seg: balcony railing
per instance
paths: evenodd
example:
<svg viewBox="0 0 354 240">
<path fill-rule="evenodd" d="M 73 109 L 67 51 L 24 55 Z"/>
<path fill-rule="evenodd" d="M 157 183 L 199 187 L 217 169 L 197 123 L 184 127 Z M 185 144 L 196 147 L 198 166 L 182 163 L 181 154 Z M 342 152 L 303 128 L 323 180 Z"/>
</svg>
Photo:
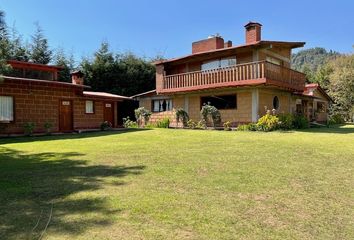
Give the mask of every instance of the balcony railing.
<svg viewBox="0 0 354 240">
<path fill-rule="evenodd" d="M 221 87 L 227 87 L 247 85 L 266 84 L 273 85 L 297 91 L 303 91 L 306 77 L 303 73 L 265 61 L 258 62 L 254 62 L 245 64 L 241 64 L 229 67 L 210 70 L 192 72 L 180 74 L 164 76 L 163 83 L 163 88 L 160 92 L 175 92 L 197 90 Z"/>
</svg>

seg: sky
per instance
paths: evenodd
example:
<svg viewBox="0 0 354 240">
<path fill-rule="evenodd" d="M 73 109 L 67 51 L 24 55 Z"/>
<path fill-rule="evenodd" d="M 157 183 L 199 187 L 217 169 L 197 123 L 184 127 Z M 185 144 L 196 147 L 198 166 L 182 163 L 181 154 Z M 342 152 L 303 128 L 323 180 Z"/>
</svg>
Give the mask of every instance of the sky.
<svg viewBox="0 0 354 240">
<path fill-rule="evenodd" d="M 129 51 L 143 57 L 152 58 L 159 55 L 169 58 L 182 56 L 191 53 L 191 42 L 207 38 L 210 35 L 218 33 L 226 40 L 232 40 L 234 45 L 244 44 L 244 25 L 249 21 L 256 21 L 262 24 L 262 39 L 267 40 L 292 41 L 306 41 L 305 48 L 322 47 L 345 53 L 353 52 L 354 38 L 354 0 L 299 0 L 295 1 L 257 0 L 194 0 L 134 0 L 41 0 L 0 0 L 0 9 L 5 11 L 7 24 L 14 27 L 22 34 L 24 39 L 29 39 L 35 28 L 34 22 L 38 22 L 53 49 L 60 47 L 73 54 L 77 60 L 91 56 L 99 47 L 104 40 L 109 43 L 112 50 L 121 53 Z"/>
</svg>

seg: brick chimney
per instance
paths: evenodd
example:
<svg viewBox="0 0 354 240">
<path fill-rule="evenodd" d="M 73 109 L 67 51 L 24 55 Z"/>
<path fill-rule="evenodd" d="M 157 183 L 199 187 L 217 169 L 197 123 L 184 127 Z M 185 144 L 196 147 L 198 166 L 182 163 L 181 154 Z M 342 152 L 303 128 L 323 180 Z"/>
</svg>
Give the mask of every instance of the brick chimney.
<svg viewBox="0 0 354 240">
<path fill-rule="evenodd" d="M 195 42 L 192 43 L 192 51 L 193 55 L 195 53 L 207 51 L 224 48 L 224 39 L 218 35 L 214 36 L 210 36 L 206 39 Z"/>
<path fill-rule="evenodd" d="M 254 22 L 250 22 L 244 26 L 246 31 L 245 36 L 246 34 L 246 44 L 254 43 L 261 40 L 261 29 L 262 25 L 260 23 Z"/>
<path fill-rule="evenodd" d="M 84 85 L 84 75 L 82 71 L 80 70 L 76 71 L 75 71 L 71 73 L 72 83 L 73 84 L 80 85 Z"/>
<path fill-rule="evenodd" d="M 225 42 L 224 44 L 224 48 L 232 47 L 232 41 L 228 40 L 230 41 Z"/>
</svg>

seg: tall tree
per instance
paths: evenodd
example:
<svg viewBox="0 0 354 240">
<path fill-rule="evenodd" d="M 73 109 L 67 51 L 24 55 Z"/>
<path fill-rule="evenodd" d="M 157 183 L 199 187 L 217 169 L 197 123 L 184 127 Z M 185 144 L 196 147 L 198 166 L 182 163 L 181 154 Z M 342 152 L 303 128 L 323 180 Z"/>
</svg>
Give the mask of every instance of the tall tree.
<svg viewBox="0 0 354 240">
<path fill-rule="evenodd" d="M 9 58 L 10 57 L 10 53 L 11 45 L 8 33 L 8 28 L 5 19 L 5 12 L 1 10 L 0 11 L 0 75 L 4 75 L 8 73 L 11 69 L 11 68 L 6 62 Z"/>
<path fill-rule="evenodd" d="M 23 42 L 22 36 L 19 34 L 15 27 L 15 26 L 12 27 L 11 38 L 11 54 L 10 59 L 15 60 L 28 62 L 30 58 L 30 54 L 28 50 L 28 46 L 26 46 Z"/>
<path fill-rule="evenodd" d="M 100 91 L 105 91 L 117 94 L 130 96 L 138 93 L 154 89 L 155 87 L 155 67 L 149 62 L 144 59 L 140 58 L 131 53 L 121 54 L 115 54 L 111 51 L 110 51 L 108 43 L 103 42 L 92 59 L 88 58 L 83 59 L 80 65 L 85 74 L 86 83 L 91 86 L 93 90 Z"/>
<path fill-rule="evenodd" d="M 346 120 L 354 121 L 354 54 L 350 54 L 348 55 L 344 55 L 333 60 L 328 63 L 328 67 L 331 68 L 331 72 L 329 75 L 329 82 L 328 87 L 330 96 L 334 99 L 335 103 L 333 107 L 334 114 L 335 113 L 341 114 Z"/>
<path fill-rule="evenodd" d="M 94 90 L 99 91 L 105 91 L 109 88 L 112 92 L 112 83 L 114 80 L 114 74 L 113 72 L 115 63 L 114 59 L 113 54 L 109 49 L 109 43 L 103 42 L 98 50 L 94 54 L 93 60 L 86 58 L 82 60 L 81 66 L 85 75 L 85 80 L 86 84 L 90 85 Z"/>
<path fill-rule="evenodd" d="M 32 41 L 30 45 L 30 57 L 33 62 L 43 64 L 48 64 L 52 59 L 52 49 L 51 51 L 48 44 L 48 40 L 45 37 L 42 29 L 39 25 L 38 23 L 35 24 L 36 28 L 35 32 L 32 36 L 31 39 Z"/>
<path fill-rule="evenodd" d="M 58 48 L 55 53 L 53 61 L 55 65 L 63 67 L 63 68 L 59 73 L 58 80 L 64 82 L 71 82 L 71 78 L 70 74 L 72 70 L 73 71 L 75 67 L 75 61 L 72 53 L 68 55 L 65 52 L 63 48 Z"/>
</svg>

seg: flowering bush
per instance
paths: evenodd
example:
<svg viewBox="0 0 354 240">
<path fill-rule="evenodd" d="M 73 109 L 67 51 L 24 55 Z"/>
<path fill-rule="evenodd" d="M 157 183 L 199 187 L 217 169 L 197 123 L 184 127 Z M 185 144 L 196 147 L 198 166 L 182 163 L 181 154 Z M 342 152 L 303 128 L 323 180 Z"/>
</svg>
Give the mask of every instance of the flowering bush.
<svg viewBox="0 0 354 240">
<path fill-rule="evenodd" d="M 191 118 L 190 120 L 188 120 L 187 124 L 188 128 L 193 129 L 195 129 L 197 124 L 198 123 L 194 122 Z"/>
<path fill-rule="evenodd" d="M 267 113 L 267 114 L 260 118 L 257 123 L 257 129 L 261 131 L 266 131 L 264 132 L 272 131 L 277 129 L 279 124 L 279 120 L 277 116 L 273 115 Z"/>
<path fill-rule="evenodd" d="M 152 113 L 148 110 L 143 107 L 139 107 L 138 109 L 135 109 L 135 116 L 137 120 L 138 126 L 141 126 L 144 119 L 144 124 L 146 125 L 150 119 L 150 117 Z"/>
<path fill-rule="evenodd" d="M 125 118 L 123 118 L 123 126 L 126 128 L 137 128 L 138 126 L 138 124 L 134 121 L 130 120 L 129 116 Z"/>
<path fill-rule="evenodd" d="M 194 128 L 201 129 L 206 129 L 206 122 L 204 120 L 200 120 L 196 125 L 196 127 Z"/>
<path fill-rule="evenodd" d="M 232 122 L 228 121 L 224 123 L 223 126 L 225 131 L 230 131 L 231 129 L 231 123 Z"/>
<path fill-rule="evenodd" d="M 204 104 L 201 110 L 201 114 L 204 121 L 207 122 L 208 120 L 209 115 L 212 119 L 213 127 L 215 127 L 221 123 L 221 116 L 219 111 L 216 107 L 212 106 L 208 103 L 209 104 Z"/>
</svg>

